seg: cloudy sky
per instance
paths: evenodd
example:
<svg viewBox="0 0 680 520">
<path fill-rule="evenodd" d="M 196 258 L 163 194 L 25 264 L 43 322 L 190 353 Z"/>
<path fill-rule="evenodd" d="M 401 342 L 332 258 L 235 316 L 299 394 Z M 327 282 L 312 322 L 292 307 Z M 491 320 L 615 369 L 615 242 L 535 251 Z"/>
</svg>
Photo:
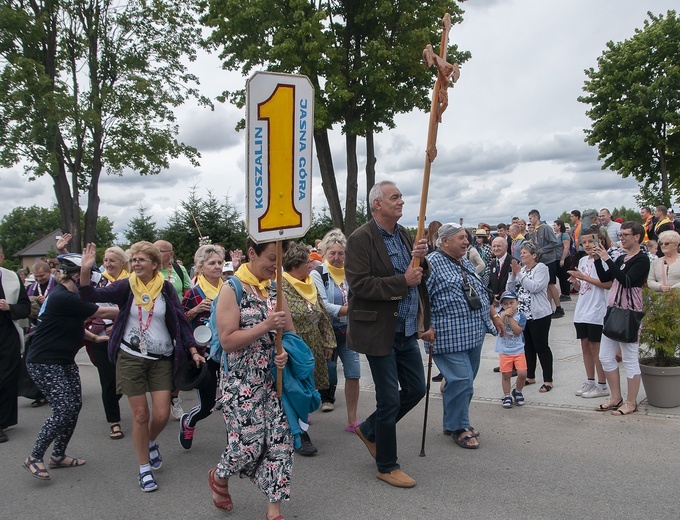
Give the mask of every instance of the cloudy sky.
<svg viewBox="0 0 680 520">
<path fill-rule="evenodd" d="M 678 5 L 668 0 L 643 1 L 637 0 L 468 0 L 463 23 L 453 27 L 450 39 L 473 56 L 462 68 L 460 79 L 449 93 L 449 106 L 438 132 L 438 159 L 432 165 L 427 220 L 456 221 L 462 216 L 467 224 L 507 222 L 513 215 L 525 216 L 531 208 L 537 208 L 548 221 L 566 210 L 622 206 L 635 207 L 636 182 L 601 169 L 596 150 L 585 144 L 583 130 L 591 123 L 585 114 L 587 107 L 577 101 L 585 79 L 584 69 L 594 66 L 607 41 L 627 39 L 643 24 L 649 10 L 659 15 Z M 233 107 L 217 104 L 215 112 L 191 106 L 183 107 L 179 113 L 180 139 L 197 147 L 203 156 L 198 169 L 180 160 L 156 177 L 141 177 L 131 173 L 121 177 L 102 178 L 100 214 L 108 216 L 121 233 L 142 203 L 161 228 L 193 185 L 203 197 L 209 189 L 217 198 L 227 196 L 243 213 L 245 194 L 245 133 L 233 130 L 243 113 Z M 419 206 L 428 119 L 428 113 L 416 112 L 398 117 L 396 128 L 376 136 L 377 180 L 395 180 L 407 200 L 402 224 L 415 225 Z M 46 178 L 29 183 L 18 168 L 0 171 L 0 217 L 18 206 L 54 204 L 53 186 Z M 236 73 L 223 72 L 215 56 L 203 56 L 195 65 L 204 94 L 214 97 L 225 89 L 241 88 L 247 80 Z M 336 131 L 331 142 L 340 193 L 344 201 L 344 138 Z M 316 165 L 313 205 L 320 211 L 326 205 Z M 365 168 L 364 143 L 360 141 L 360 173 Z M 365 196 L 363 174 L 359 181 L 361 198 Z"/>
</svg>

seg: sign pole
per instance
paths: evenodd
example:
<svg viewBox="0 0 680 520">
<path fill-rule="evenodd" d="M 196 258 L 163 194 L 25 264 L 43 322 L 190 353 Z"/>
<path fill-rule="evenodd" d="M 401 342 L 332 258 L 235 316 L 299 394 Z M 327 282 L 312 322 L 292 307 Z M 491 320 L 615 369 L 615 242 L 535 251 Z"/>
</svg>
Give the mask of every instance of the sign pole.
<svg viewBox="0 0 680 520">
<path fill-rule="evenodd" d="M 456 82 L 460 74 L 458 64 L 449 64 L 446 60 L 448 44 L 448 38 L 451 26 L 451 19 L 450 14 L 446 13 L 442 21 L 442 32 L 439 55 L 435 54 L 430 44 L 423 50 L 423 59 L 428 67 L 435 65 L 438 71 L 438 75 L 433 89 L 429 123 L 425 163 L 420 206 L 416 239 L 416 244 L 423 238 L 425 223 L 431 164 L 435 159 L 437 154 L 436 143 L 439 124 L 442 120 L 442 115 L 448 105 L 448 98 L 447 89 L 451 82 Z M 413 262 L 416 267 L 420 264 L 420 258 L 414 258 Z"/>
<path fill-rule="evenodd" d="M 282 299 L 283 292 L 282 289 L 282 258 L 283 254 L 282 249 L 282 241 L 276 241 L 276 279 L 277 295 L 275 307 L 275 312 L 279 312 L 283 310 Z M 282 342 L 283 330 L 279 328 L 276 335 L 276 354 L 278 355 L 282 354 L 283 350 Z M 281 398 L 282 392 L 282 370 L 277 367 L 277 396 Z"/>
</svg>

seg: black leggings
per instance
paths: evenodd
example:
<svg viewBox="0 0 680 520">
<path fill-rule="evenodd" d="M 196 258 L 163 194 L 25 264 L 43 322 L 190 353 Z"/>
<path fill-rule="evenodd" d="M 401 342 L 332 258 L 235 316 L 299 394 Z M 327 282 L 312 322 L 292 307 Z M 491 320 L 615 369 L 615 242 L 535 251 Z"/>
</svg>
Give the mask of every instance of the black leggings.
<svg viewBox="0 0 680 520">
<path fill-rule="evenodd" d="M 53 442 L 52 457 L 59 458 L 63 456 L 75 429 L 82 402 L 81 385 L 78 368 L 75 363 L 67 365 L 27 363 L 27 371 L 33 380 L 44 395 L 52 409 L 52 414 L 44 423 L 35 442 L 31 455 L 34 458 L 42 460 L 49 445 Z"/>
<path fill-rule="evenodd" d="M 111 363 L 108 357 L 108 343 L 100 343 L 94 345 L 88 349 L 92 360 L 98 372 L 101 389 L 101 396 L 107 422 L 112 423 L 117 423 L 121 421 L 119 401 L 123 394 L 116 394 L 116 369 L 115 364 Z"/>
<path fill-rule="evenodd" d="M 188 421 L 188 426 L 195 427 L 197 422 L 211 415 L 213 409 L 215 405 L 218 376 L 220 368 L 220 363 L 208 358 L 207 362 L 208 376 L 203 384 L 196 390 L 199 400 L 197 405 L 189 412 Z"/>
<path fill-rule="evenodd" d="M 566 296 L 570 295 L 571 284 L 568 280 L 569 276 L 570 276 L 567 271 L 571 268 L 571 262 L 569 257 L 567 257 L 564 262 L 564 266 L 560 267 L 560 261 L 558 260 L 556 264 L 556 273 L 559 283 L 562 295 Z"/>
<path fill-rule="evenodd" d="M 528 320 L 524 331 L 525 345 L 525 354 L 527 365 L 527 378 L 532 379 L 536 378 L 537 356 L 540 361 L 543 373 L 543 381 L 549 383 L 553 383 L 553 356 L 549 344 L 549 333 L 551 321 L 551 314 L 545 317 L 535 320 Z"/>
</svg>

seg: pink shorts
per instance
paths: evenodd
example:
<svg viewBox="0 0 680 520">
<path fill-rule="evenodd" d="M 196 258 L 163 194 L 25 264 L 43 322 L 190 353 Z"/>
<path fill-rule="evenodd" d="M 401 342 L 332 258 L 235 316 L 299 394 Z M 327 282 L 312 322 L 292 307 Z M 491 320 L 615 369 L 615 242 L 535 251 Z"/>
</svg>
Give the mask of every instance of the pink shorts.
<svg viewBox="0 0 680 520">
<path fill-rule="evenodd" d="M 507 354 L 499 354 L 500 368 L 500 373 L 512 373 L 513 367 L 518 370 L 527 370 L 526 358 L 524 353 L 520 354 L 511 355 Z"/>
</svg>

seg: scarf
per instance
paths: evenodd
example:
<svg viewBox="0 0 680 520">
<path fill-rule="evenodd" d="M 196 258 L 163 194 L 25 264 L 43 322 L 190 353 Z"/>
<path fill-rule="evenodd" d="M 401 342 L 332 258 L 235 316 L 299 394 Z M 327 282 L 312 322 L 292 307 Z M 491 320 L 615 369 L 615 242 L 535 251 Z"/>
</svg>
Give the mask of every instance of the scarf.
<svg viewBox="0 0 680 520">
<path fill-rule="evenodd" d="M 282 276 L 287 280 L 300 296 L 302 296 L 305 300 L 314 305 L 317 301 L 317 295 L 318 297 L 316 286 L 310 276 L 307 276 L 305 280 L 301 281 L 293 277 L 285 271 Z"/>
<path fill-rule="evenodd" d="M 329 264 L 327 260 L 324 263 L 328 271 L 330 276 L 333 280 L 335 284 L 339 287 L 341 286 L 345 279 L 345 271 L 344 266 L 341 268 L 337 268 Z"/>
<path fill-rule="evenodd" d="M 112 283 L 116 281 L 121 279 L 125 279 L 130 277 L 130 273 L 127 270 L 123 269 L 122 270 L 118 277 L 114 278 L 108 271 L 103 271 L 102 276 Z"/>
<path fill-rule="evenodd" d="M 221 278 L 218 278 L 218 285 L 215 287 L 207 280 L 203 274 L 199 274 L 197 278 L 197 285 L 204 293 L 206 298 L 211 300 L 215 300 L 223 286 L 223 282 Z"/>
<path fill-rule="evenodd" d="M 658 230 L 663 224 L 670 223 L 670 219 L 666 217 L 666 218 L 663 219 L 657 222 L 654 229 L 656 234 Z"/>
<path fill-rule="evenodd" d="M 131 290 L 134 296 L 134 304 L 142 307 L 146 310 L 150 312 L 154 306 L 155 300 L 160 294 L 164 283 L 164 278 L 160 273 L 156 274 L 149 284 L 144 284 L 133 271 L 129 278 L 129 282 Z"/>
<path fill-rule="evenodd" d="M 267 279 L 267 280 L 260 281 L 250 270 L 247 263 L 245 263 L 240 265 L 236 272 L 234 274 L 241 282 L 258 288 L 264 298 L 268 298 L 268 288 L 271 284 L 271 280 Z"/>
</svg>

